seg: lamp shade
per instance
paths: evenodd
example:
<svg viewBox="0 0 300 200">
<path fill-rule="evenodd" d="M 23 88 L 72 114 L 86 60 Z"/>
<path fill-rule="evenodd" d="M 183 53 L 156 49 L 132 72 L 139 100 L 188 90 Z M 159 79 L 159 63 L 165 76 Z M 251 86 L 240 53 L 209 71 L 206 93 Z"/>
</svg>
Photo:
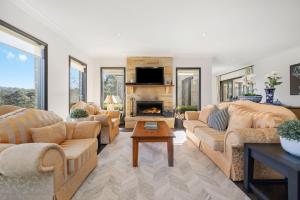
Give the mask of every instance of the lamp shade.
<svg viewBox="0 0 300 200">
<path fill-rule="evenodd" d="M 104 101 L 104 103 L 110 104 L 114 104 L 118 102 L 117 101 L 116 98 L 112 95 L 107 95 Z"/>
</svg>

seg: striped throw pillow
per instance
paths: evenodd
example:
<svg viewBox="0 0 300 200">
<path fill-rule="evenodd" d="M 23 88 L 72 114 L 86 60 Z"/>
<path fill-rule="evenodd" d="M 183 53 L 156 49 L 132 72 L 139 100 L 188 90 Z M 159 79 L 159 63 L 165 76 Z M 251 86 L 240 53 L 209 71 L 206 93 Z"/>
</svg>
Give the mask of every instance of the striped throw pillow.
<svg viewBox="0 0 300 200">
<path fill-rule="evenodd" d="M 227 126 L 228 126 L 229 118 L 228 108 L 224 108 L 226 109 L 216 109 L 209 115 L 208 120 L 208 125 L 209 127 L 217 130 L 222 131 L 226 130 Z"/>
</svg>

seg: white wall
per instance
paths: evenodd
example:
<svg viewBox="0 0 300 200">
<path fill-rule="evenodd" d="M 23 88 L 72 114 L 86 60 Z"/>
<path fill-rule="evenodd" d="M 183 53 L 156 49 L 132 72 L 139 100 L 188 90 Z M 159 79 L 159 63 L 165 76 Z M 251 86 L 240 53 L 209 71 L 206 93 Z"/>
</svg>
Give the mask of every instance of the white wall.
<svg viewBox="0 0 300 200">
<path fill-rule="evenodd" d="M 212 86 L 212 81 L 211 60 L 210 58 L 192 57 L 173 57 L 173 80 L 175 83 L 176 77 L 176 67 L 201 67 L 201 105 L 203 106 L 211 103 L 211 99 L 212 93 L 211 94 Z M 127 58 L 125 57 L 111 58 L 113 57 L 99 57 L 93 62 L 97 63 L 96 69 L 98 78 L 97 76 L 96 80 L 100 80 L 100 67 L 126 67 L 127 63 Z M 100 82 L 99 84 L 95 84 L 95 91 L 97 101 L 95 102 L 99 102 L 100 96 Z M 176 96 L 176 88 L 174 87 L 173 93 L 174 106 L 175 108 Z"/>
<path fill-rule="evenodd" d="M 275 96 L 275 100 L 278 98 L 281 102 L 287 105 L 300 106 L 300 95 L 290 95 L 290 77 L 289 73 L 290 65 L 300 63 L 300 47 L 291 49 L 263 59 L 256 62 L 254 62 L 254 72 L 256 75 L 256 88 L 258 89 L 258 93 L 265 95 L 264 88 L 264 76 L 272 71 L 278 71 L 283 77 L 283 84 L 276 87 Z M 265 101 L 265 99 L 262 100 Z"/>
<path fill-rule="evenodd" d="M 54 32 L 40 21 L 36 20 L 7 0 L 2 0 L 0 8 L 0 18 L 6 22 L 20 29 L 25 32 L 30 34 L 48 44 L 48 109 L 53 111 L 61 116 L 65 118 L 68 114 L 69 103 L 69 99 L 68 95 L 69 91 L 69 79 L 68 70 L 69 72 L 68 56 L 71 55 L 88 64 L 88 101 L 95 100 L 93 80 L 94 82 L 94 71 L 95 69 L 94 64 L 91 59 L 82 52 L 77 49 L 65 38 L 58 33 Z"/>
</svg>

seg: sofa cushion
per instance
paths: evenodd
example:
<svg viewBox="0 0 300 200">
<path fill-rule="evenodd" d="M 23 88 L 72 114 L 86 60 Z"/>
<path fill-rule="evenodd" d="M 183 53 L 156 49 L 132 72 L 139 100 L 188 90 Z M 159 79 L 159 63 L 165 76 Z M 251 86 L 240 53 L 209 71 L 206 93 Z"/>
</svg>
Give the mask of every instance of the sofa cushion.
<svg viewBox="0 0 300 200">
<path fill-rule="evenodd" d="M 223 152 L 224 150 L 224 145 L 225 131 L 220 131 L 207 127 L 196 127 L 195 130 L 194 135 L 201 140 L 200 144 L 203 142 L 210 146 L 213 150 Z"/>
<path fill-rule="evenodd" d="M 33 141 L 33 142 L 38 143 L 54 143 L 59 144 L 63 142 L 66 138 L 66 127 L 64 123 L 65 122 L 58 122 L 58 123 L 51 125 L 43 127 L 37 128 L 31 128 L 30 130 L 32 135 Z"/>
<path fill-rule="evenodd" d="M 205 123 L 209 122 L 208 121 L 208 118 L 210 114 L 216 107 L 215 105 L 208 105 L 202 108 L 200 113 L 199 116 L 199 120 Z"/>
<path fill-rule="evenodd" d="M 197 127 L 207 127 L 207 124 L 201 121 L 197 120 L 184 120 L 183 122 L 183 126 L 187 129 L 192 132 L 194 132 L 194 129 Z"/>
<path fill-rule="evenodd" d="M 224 108 L 226 109 L 217 109 L 213 110 L 209 116 L 208 121 L 208 126 L 217 130 L 221 131 L 225 131 L 228 125 L 229 117 L 228 108 Z"/>
<path fill-rule="evenodd" d="M 82 121 L 77 123 L 74 131 L 72 135 L 72 139 L 79 139 L 86 138 L 86 135 L 92 135 L 89 133 L 97 131 L 96 132 L 95 135 L 97 135 L 99 133 L 100 129 L 99 122 L 97 121 Z"/>
<path fill-rule="evenodd" d="M 77 172 L 91 157 L 97 150 L 97 140 L 98 139 L 95 138 L 91 139 L 77 139 L 67 140 L 60 144 L 60 145 L 64 151 L 67 161 L 67 170 L 69 175 L 71 175 Z"/>
<path fill-rule="evenodd" d="M 229 121 L 227 132 L 237 129 L 250 128 L 252 127 L 253 119 L 252 120 L 252 115 L 248 115 L 237 113 L 235 113 L 231 115 Z"/>
<path fill-rule="evenodd" d="M 51 125 L 56 123 L 62 121 L 62 118 L 61 118 L 53 112 L 35 109 L 20 109 L 12 114 L 8 115 L 4 118 L 0 118 L 0 143 L 11 143 L 16 144 L 32 142 L 32 137 L 30 132 L 30 128 L 36 128 Z"/>
</svg>

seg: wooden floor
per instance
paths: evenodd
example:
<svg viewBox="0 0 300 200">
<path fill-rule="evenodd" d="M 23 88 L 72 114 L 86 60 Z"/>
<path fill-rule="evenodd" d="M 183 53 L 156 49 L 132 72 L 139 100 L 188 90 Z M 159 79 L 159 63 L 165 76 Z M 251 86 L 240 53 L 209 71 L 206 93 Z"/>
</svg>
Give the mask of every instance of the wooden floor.
<svg viewBox="0 0 300 200">
<path fill-rule="evenodd" d="M 174 152 L 175 158 L 174 163 L 174 167 L 168 167 L 167 152 L 167 148 L 165 144 L 161 143 L 144 143 L 140 144 L 139 167 L 135 168 L 132 167 L 132 147 L 130 137 L 132 133 L 122 131 L 113 143 L 108 145 L 100 152 L 97 167 L 86 180 L 74 196 L 73 199 L 77 200 L 81 199 L 118 200 L 162 200 L 190 200 L 211 200 L 216 199 L 225 200 L 245 200 L 249 198 L 231 181 L 203 154 L 188 140 L 186 139 L 184 131 L 175 131 L 176 139 L 174 139 Z"/>
</svg>

